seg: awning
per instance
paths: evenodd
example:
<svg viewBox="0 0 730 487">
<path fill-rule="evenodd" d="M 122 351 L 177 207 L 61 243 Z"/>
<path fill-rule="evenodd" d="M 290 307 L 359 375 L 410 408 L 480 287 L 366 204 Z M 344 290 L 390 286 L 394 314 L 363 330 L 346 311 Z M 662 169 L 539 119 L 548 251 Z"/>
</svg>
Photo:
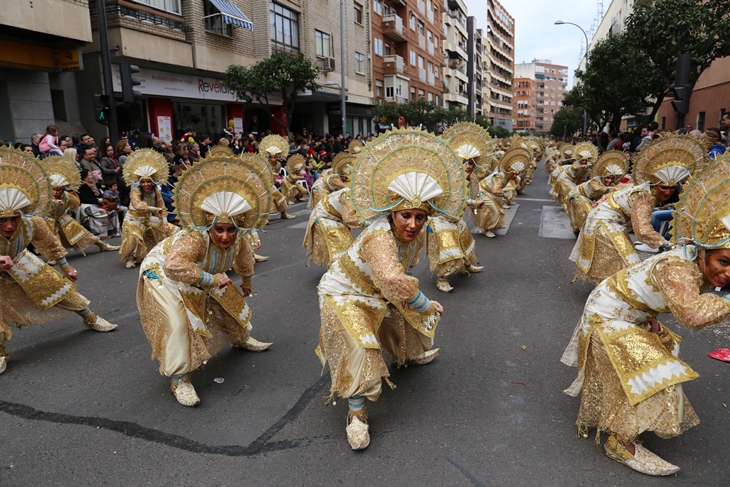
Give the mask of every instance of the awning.
<svg viewBox="0 0 730 487">
<path fill-rule="evenodd" d="M 253 24 L 247 16 L 241 12 L 238 7 L 224 0 L 210 0 L 213 6 L 220 12 L 223 23 L 230 24 L 245 28 L 253 31 Z"/>
</svg>

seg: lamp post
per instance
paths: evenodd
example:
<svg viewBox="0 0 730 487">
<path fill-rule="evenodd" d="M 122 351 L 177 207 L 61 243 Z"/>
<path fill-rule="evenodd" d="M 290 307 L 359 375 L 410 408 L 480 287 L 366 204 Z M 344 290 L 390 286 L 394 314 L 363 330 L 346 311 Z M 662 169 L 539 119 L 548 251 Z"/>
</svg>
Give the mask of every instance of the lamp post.
<svg viewBox="0 0 730 487">
<path fill-rule="evenodd" d="M 340 48 L 341 54 L 340 58 L 341 74 L 341 108 L 343 141 L 346 140 L 346 98 L 345 89 L 346 83 L 345 74 L 345 40 L 344 31 L 345 27 L 344 14 L 344 0 L 340 0 Z"/>
<path fill-rule="evenodd" d="M 566 24 L 575 26 L 579 28 L 584 34 L 586 42 L 585 60 L 586 68 L 586 72 L 588 69 L 588 45 L 589 47 L 588 37 L 586 32 L 580 25 L 570 22 L 565 22 L 561 20 L 558 20 L 553 24 L 558 25 L 564 25 Z M 586 138 L 587 136 L 587 111 L 584 105 L 583 126 L 583 137 Z"/>
</svg>

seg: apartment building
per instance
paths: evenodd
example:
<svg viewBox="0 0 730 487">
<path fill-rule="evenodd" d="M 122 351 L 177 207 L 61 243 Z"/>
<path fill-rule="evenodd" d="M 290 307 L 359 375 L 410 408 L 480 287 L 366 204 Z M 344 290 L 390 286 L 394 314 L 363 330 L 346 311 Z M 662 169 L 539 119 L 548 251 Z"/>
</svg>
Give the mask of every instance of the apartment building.
<svg viewBox="0 0 730 487">
<path fill-rule="evenodd" d="M 526 132 L 535 133 L 537 130 L 536 124 L 537 112 L 537 83 L 535 79 L 517 76 L 514 81 L 513 104 L 513 130 L 520 132 Z"/>
<path fill-rule="evenodd" d="M 485 48 L 483 31 L 477 27 L 477 21 L 475 17 L 469 16 L 467 20 L 468 43 L 467 56 L 468 54 L 467 75 L 468 79 L 467 90 L 468 106 L 467 110 L 471 117 L 474 118 L 479 115 L 484 115 L 484 89 L 486 85 L 484 81 L 484 66 Z"/>
<path fill-rule="evenodd" d="M 446 10 L 443 2 L 432 0 L 372 0 L 372 61 L 374 84 L 374 100 L 378 102 L 402 104 L 410 100 L 423 99 L 443 106 L 444 91 L 441 72 L 444 65 L 442 50 L 444 40 L 442 15 Z"/>
<path fill-rule="evenodd" d="M 521 80 L 528 79 L 534 81 L 536 106 L 534 130 L 538 133 L 544 133 L 549 132 L 555 115 L 562 106 L 562 102 L 567 91 L 568 81 L 568 67 L 560 65 L 553 64 L 551 60 L 543 59 L 536 59 L 529 63 L 520 63 L 515 65 L 515 90 Z M 514 119 L 519 121 L 519 116 Z"/>
<path fill-rule="evenodd" d="M 468 53 L 469 35 L 467 28 L 467 9 L 463 0 L 446 0 L 448 11 L 443 15 L 444 23 L 444 31 L 446 38 L 444 42 L 444 57 L 447 65 L 443 68 L 444 80 L 444 92 L 445 108 L 468 110 L 470 100 L 468 96 L 470 80 L 468 73 L 469 57 Z"/>
<path fill-rule="evenodd" d="M 484 79 L 488 81 L 488 87 L 489 97 L 485 98 L 489 106 L 489 117 L 492 125 L 501 126 L 509 130 L 513 130 L 512 104 L 514 71 L 514 46 L 515 20 L 497 0 L 488 0 L 488 9 L 486 47 L 487 54 L 485 61 L 489 75 Z"/>
<path fill-rule="evenodd" d="M 0 27 L 3 33 L 0 42 L 0 132 L 0 140 L 30 142 L 32 133 L 44 130 L 47 125 L 55 124 L 68 133 L 82 128 L 75 87 L 74 72 L 84 68 L 80 47 L 92 40 L 88 1 L 84 0 L 35 0 L 31 2 L 4 2 L 0 16 Z"/>
</svg>

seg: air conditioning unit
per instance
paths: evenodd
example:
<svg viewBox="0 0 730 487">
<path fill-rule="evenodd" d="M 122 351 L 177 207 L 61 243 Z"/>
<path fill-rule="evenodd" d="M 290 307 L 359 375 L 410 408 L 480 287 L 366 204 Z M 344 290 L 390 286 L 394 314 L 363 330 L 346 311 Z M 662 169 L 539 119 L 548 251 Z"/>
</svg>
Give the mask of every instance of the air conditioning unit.
<svg viewBox="0 0 730 487">
<path fill-rule="evenodd" d="M 326 71 L 333 71 L 335 68 L 335 59 L 330 57 L 326 58 L 323 58 L 323 69 Z"/>
</svg>

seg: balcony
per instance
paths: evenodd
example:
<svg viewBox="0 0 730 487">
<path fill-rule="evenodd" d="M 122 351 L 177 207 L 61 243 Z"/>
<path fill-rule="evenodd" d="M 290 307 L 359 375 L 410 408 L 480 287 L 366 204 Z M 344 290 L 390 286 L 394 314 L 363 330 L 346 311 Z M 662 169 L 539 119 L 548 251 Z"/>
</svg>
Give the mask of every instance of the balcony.
<svg viewBox="0 0 730 487">
<path fill-rule="evenodd" d="M 418 71 L 419 75 L 419 79 L 420 81 L 425 83 L 427 80 L 427 74 L 425 69 L 423 68 L 419 68 Z"/>
<path fill-rule="evenodd" d="M 418 0 L 418 10 L 422 15 L 426 15 L 426 4 L 424 0 Z"/>
<path fill-rule="evenodd" d="M 403 21 L 400 17 L 394 14 L 383 16 L 382 27 L 384 36 L 396 42 L 406 42 L 408 38 L 407 30 L 404 28 Z"/>
<path fill-rule="evenodd" d="M 435 86 L 435 76 L 433 72 L 429 72 L 428 75 L 428 84 L 432 86 Z"/>
<path fill-rule="evenodd" d="M 385 100 L 387 103 L 404 104 L 408 102 L 407 98 L 400 96 L 393 96 L 389 97 L 387 96 L 386 95 Z"/>
<path fill-rule="evenodd" d="M 428 53 L 432 56 L 436 55 L 435 54 L 435 46 L 433 42 L 429 41 L 427 43 L 427 47 Z"/>
<path fill-rule="evenodd" d="M 418 37 L 418 44 L 421 49 L 425 50 L 426 48 L 426 39 L 424 35 L 423 34 L 419 34 Z"/>
<path fill-rule="evenodd" d="M 404 74 L 405 70 L 405 66 L 404 61 L 402 57 L 397 55 L 390 55 L 385 57 L 383 66 L 384 70 L 384 74 Z"/>
<path fill-rule="evenodd" d="M 444 95 L 444 100 L 447 102 L 456 103 L 464 106 L 468 105 L 468 98 L 465 92 L 459 92 L 455 93 L 451 92 L 453 93 L 448 93 Z"/>
</svg>

